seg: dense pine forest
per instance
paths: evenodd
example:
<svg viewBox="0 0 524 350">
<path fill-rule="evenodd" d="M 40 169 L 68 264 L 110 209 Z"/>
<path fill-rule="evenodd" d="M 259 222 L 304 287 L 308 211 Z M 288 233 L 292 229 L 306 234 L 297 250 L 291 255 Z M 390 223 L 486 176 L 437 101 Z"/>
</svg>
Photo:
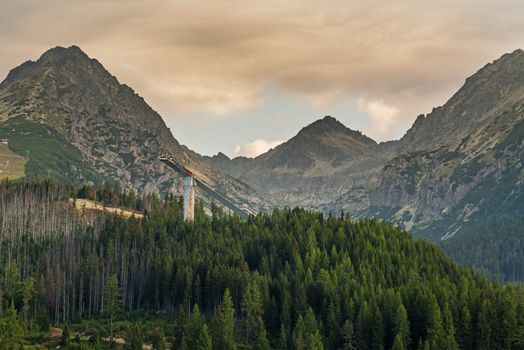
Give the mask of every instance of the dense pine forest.
<svg viewBox="0 0 524 350">
<path fill-rule="evenodd" d="M 197 204 L 195 222 L 183 222 L 181 198 L 169 196 L 163 198 L 125 193 L 107 185 L 100 189 L 59 185 L 49 181 L 15 183 L 4 181 L 0 186 L 0 349 L 20 349 L 21 344 L 29 349 L 31 344 L 45 344 L 73 349 L 142 348 L 143 343 L 151 344 L 154 349 L 430 349 L 524 349 L 524 293 L 519 287 L 494 283 L 456 264 L 435 246 L 412 238 L 407 232 L 385 222 L 325 216 L 300 209 L 277 210 L 244 220 L 227 214 L 214 204 L 208 212 Z M 97 200 L 108 206 L 123 207 L 143 212 L 144 218 L 129 218 L 105 212 L 73 209 L 76 197 Z M 60 330 L 57 340 L 49 336 L 51 326 Z"/>
<path fill-rule="evenodd" d="M 471 266 L 480 272 L 489 277 L 503 281 L 524 281 L 524 236 L 521 231 L 524 226 L 524 216 L 516 212 L 505 215 L 495 215 L 484 220 L 469 229 L 464 231 L 462 235 L 457 236 L 450 240 L 442 242 L 442 247 L 446 253 L 453 257 L 457 262 Z"/>
</svg>

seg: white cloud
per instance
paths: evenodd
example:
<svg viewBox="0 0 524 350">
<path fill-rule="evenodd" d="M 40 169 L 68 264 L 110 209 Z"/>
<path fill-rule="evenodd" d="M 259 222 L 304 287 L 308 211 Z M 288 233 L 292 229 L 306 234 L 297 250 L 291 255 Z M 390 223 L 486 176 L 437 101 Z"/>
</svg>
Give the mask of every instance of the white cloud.
<svg viewBox="0 0 524 350">
<path fill-rule="evenodd" d="M 236 146 L 234 152 L 235 156 L 255 157 L 281 144 L 284 141 L 269 141 L 262 139 L 256 139 L 256 140 Z"/>
<path fill-rule="evenodd" d="M 392 135 L 396 131 L 392 128 L 398 124 L 399 109 L 395 107 L 384 103 L 378 100 L 360 98 L 358 101 L 358 108 L 369 116 L 372 126 L 366 133 L 379 139 L 384 139 Z"/>
</svg>

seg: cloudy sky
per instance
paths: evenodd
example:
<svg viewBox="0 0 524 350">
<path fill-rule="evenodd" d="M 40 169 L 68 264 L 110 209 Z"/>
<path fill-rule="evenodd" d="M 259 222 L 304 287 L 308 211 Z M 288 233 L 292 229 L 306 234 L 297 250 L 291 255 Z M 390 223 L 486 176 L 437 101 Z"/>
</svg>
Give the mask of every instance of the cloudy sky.
<svg viewBox="0 0 524 350">
<path fill-rule="evenodd" d="M 0 75 L 4 78 L 10 69 L 29 59 L 36 59 L 46 50 L 55 46 L 79 45 L 89 56 L 99 59 L 106 68 L 144 97 L 149 104 L 161 114 L 177 139 L 200 153 L 213 154 L 221 151 L 231 156 L 242 155 L 253 156 L 293 136 L 302 127 L 325 115 L 332 115 L 350 128 L 360 130 L 378 141 L 400 138 L 419 114 L 429 113 L 433 107 L 443 104 L 463 83 L 466 77 L 503 54 L 524 46 L 524 6 L 521 0 L 370 1 L 344 0 L 317 1 L 309 0 L 169 0 L 164 1 L 100 0 L 96 1 L 64 0 L 0 0 Z"/>
</svg>

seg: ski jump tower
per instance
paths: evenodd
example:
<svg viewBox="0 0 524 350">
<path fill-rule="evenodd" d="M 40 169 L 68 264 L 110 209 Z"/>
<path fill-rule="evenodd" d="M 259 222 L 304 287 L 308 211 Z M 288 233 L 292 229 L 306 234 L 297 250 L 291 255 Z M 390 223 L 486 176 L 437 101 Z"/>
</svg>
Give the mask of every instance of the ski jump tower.
<svg viewBox="0 0 524 350">
<path fill-rule="evenodd" d="M 246 205 L 242 205 L 242 209 L 236 206 L 230 199 L 216 191 L 212 188 L 196 177 L 194 173 L 183 165 L 175 160 L 171 155 L 161 155 L 160 160 L 176 172 L 184 177 L 184 220 L 189 221 L 193 221 L 194 217 L 195 193 L 195 185 L 202 189 L 205 194 L 212 199 L 218 201 L 226 208 L 244 218 L 254 214 Z"/>
<path fill-rule="evenodd" d="M 159 159 L 163 162 L 178 173 L 183 176 L 184 180 L 184 220 L 189 221 L 193 221 L 194 217 L 195 193 L 194 184 L 195 186 L 195 181 L 193 173 L 188 169 L 181 164 L 175 161 L 174 158 L 168 155 L 162 155 Z"/>
<path fill-rule="evenodd" d="M 194 184 L 194 180 L 193 176 L 185 176 L 184 179 L 184 220 L 193 221 L 194 217 L 194 207 L 195 201 Z"/>
</svg>

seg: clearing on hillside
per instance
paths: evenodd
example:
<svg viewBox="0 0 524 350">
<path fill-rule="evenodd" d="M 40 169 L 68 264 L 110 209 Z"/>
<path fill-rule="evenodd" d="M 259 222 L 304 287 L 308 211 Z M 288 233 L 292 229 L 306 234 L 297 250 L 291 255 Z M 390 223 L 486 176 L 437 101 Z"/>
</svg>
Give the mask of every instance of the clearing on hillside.
<svg viewBox="0 0 524 350">
<path fill-rule="evenodd" d="M 143 218 L 143 213 L 137 211 L 133 211 L 128 209 L 120 208 L 108 207 L 99 202 L 87 199 L 78 199 L 74 200 L 70 200 L 74 203 L 76 210 L 81 210 L 83 209 L 88 210 L 103 211 L 118 215 L 125 217 L 130 217 Z"/>
<path fill-rule="evenodd" d="M 6 144 L 2 143 L 0 145 L 0 178 L 8 178 L 12 180 L 25 176 L 25 167 L 26 159 L 10 150 Z"/>
</svg>

